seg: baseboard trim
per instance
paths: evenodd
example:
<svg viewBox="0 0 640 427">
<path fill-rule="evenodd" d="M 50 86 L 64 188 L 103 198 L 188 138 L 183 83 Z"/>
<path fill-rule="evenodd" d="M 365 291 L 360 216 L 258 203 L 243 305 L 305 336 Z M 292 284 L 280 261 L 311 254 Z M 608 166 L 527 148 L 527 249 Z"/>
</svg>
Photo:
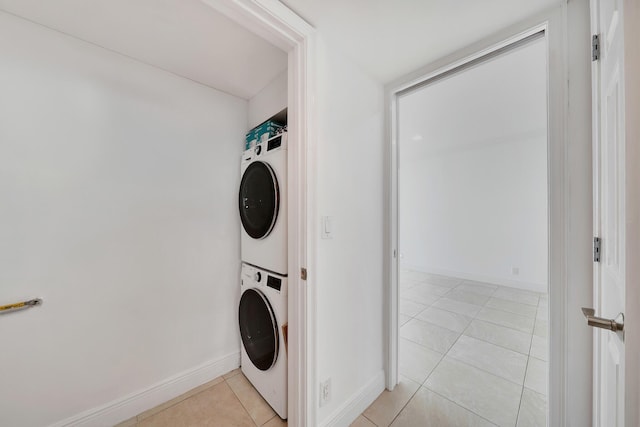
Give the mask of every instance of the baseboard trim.
<svg viewBox="0 0 640 427">
<path fill-rule="evenodd" d="M 332 413 L 326 421 L 320 423 L 320 427 L 341 427 L 348 426 L 358 418 L 366 408 L 370 406 L 375 400 L 385 389 L 385 377 L 384 370 L 381 370 L 366 384 L 360 389 L 349 399 Z"/>
<path fill-rule="evenodd" d="M 402 268 L 409 269 L 426 273 L 434 274 L 452 277 L 469 280 L 494 284 L 514 288 L 536 292 L 547 293 L 547 288 L 546 284 L 531 282 L 514 280 L 506 278 L 488 276 L 484 276 L 480 274 L 469 273 L 449 270 L 438 268 L 427 268 L 413 265 L 403 264 Z"/>
<path fill-rule="evenodd" d="M 53 424 L 49 427 L 81 426 L 85 427 L 112 426 L 181 395 L 194 388 L 218 377 L 240 366 L 240 352 L 236 351 L 218 359 L 212 360 L 159 382 L 141 391 L 135 392 L 101 406 L 91 409 Z"/>
</svg>

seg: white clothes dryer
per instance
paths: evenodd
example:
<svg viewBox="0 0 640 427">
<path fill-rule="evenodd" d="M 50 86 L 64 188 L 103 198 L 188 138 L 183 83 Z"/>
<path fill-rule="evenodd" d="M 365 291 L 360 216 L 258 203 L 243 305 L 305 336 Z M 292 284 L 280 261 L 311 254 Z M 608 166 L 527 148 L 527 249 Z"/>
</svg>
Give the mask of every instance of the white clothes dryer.
<svg viewBox="0 0 640 427">
<path fill-rule="evenodd" d="M 287 133 L 283 133 L 257 145 L 253 148 L 244 152 L 241 164 L 241 180 L 239 192 L 239 210 L 241 222 L 241 261 L 286 276 L 288 271 L 287 230 Z"/>
<path fill-rule="evenodd" d="M 239 326 L 242 343 L 241 356 L 241 370 L 247 378 L 281 418 L 287 419 L 287 354 L 283 329 L 287 323 L 288 314 L 287 295 L 287 278 L 244 263 L 243 262 L 241 274 L 241 295 L 239 307 Z"/>
</svg>

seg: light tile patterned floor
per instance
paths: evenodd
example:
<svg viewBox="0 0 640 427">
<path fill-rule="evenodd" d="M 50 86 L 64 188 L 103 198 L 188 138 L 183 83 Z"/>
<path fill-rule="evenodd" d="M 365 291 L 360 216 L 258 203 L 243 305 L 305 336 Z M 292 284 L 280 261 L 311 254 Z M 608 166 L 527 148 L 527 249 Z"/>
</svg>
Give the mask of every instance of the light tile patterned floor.
<svg viewBox="0 0 640 427">
<path fill-rule="evenodd" d="M 400 383 L 393 392 L 385 391 L 356 421 L 352 426 L 433 426 L 437 427 L 462 426 L 477 426 L 542 427 L 546 426 L 548 356 L 548 295 L 488 284 L 406 270 L 401 272 L 400 297 L 400 350 L 399 359 Z"/>
<path fill-rule="evenodd" d="M 191 427 L 201 426 L 216 427 L 279 427 L 286 426 L 287 422 L 280 419 L 253 387 L 240 371 L 237 369 L 231 372 L 152 409 L 121 423 L 117 427 L 174 427 L 178 426 Z"/>
</svg>

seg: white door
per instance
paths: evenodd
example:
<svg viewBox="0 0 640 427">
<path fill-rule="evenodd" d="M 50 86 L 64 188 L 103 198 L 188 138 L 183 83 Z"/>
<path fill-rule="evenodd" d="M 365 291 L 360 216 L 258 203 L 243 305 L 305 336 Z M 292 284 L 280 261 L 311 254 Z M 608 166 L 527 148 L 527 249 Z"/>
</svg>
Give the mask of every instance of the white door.
<svg viewBox="0 0 640 427">
<path fill-rule="evenodd" d="M 594 302 L 595 316 L 607 319 L 615 319 L 622 324 L 625 301 L 625 169 L 623 45 L 623 0 L 591 0 L 592 33 L 599 36 L 599 58 L 593 62 L 594 153 L 594 232 L 601 240 L 600 261 L 594 263 Z M 624 373 L 625 367 L 624 330 L 613 331 L 594 327 L 594 425 L 603 427 L 624 426 Z"/>
</svg>

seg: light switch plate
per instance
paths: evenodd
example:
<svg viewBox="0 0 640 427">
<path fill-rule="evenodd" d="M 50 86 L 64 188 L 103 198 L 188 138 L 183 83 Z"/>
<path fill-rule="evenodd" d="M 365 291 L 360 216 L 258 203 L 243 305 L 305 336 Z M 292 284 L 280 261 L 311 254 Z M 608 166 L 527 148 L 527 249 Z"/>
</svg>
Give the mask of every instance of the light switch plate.
<svg viewBox="0 0 640 427">
<path fill-rule="evenodd" d="M 321 221 L 321 238 L 324 239 L 332 239 L 333 237 L 333 217 L 329 216 L 322 216 Z"/>
</svg>

